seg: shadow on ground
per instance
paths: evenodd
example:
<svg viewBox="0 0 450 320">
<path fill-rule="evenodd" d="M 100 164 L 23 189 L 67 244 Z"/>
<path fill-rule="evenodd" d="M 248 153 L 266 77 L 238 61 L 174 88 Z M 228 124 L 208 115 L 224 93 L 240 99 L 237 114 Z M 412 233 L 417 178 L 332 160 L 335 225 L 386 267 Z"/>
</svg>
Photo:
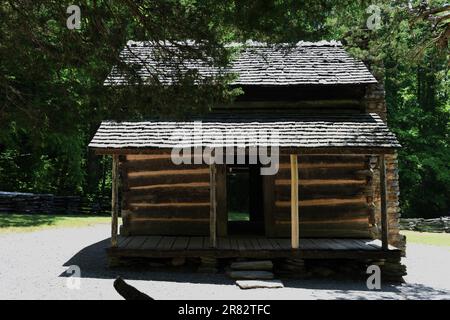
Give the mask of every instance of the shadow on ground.
<svg viewBox="0 0 450 320">
<path fill-rule="evenodd" d="M 204 274 L 192 272 L 192 270 L 180 269 L 177 271 L 157 270 L 135 266 L 108 268 L 107 264 L 106 249 L 109 245 L 109 238 L 83 248 L 63 265 L 67 267 L 74 265 L 80 266 L 82 278 L 110 279 L 115 279 L 118 275 L 127 280 L 156 281 L 165 281 L 183 283 L 202 284 L 235 285 L 235 282 L 223 274 Z M 410 283 L 400 284 L 384 284 L 381 290 L 374 291 L 367 289 L 365 281 L 349 280 L 338 280 L 327 278 L 329 279 L 307 279 L 303 280 L 295 279 L 282 279 L 285 288 L 292 289 L 311 290 L 311 297 L 321 299 L 320 291 L 327 291 L 331 292 L 334 299 L 449 299 L 450 295 L 450 291 L 438 289 L 421 284 Z M 59 275 L 62 277 L 68 277 L 72 275 L 65 272 Z"/>
<path fill-rule="evenodd" d="M 450 291 L 435 288 L 421 284 L 410 283 L 398 284 L 383 284 L 381 290 L 369 290 L 364 281 L 349 280 L 315 279 L 310 279 L 306 280 L 282 281 L 286 287 L 302 289 L 310 289 L 312 292 L 324 290 L 332 291 L 334 299 L 340 300 L 357 299 L 355 300 L 379 299 L 409 299 L 413 300 L 446 299 L 450 299 Z"/>
<path fill-rule="evenodd" d="M 114 279 L 118 276 L 130 280 L 167 281 L 216 284 L 234 284 L 234 281 L 228 279 L 225 275 L 217 274 L 205 274 L 193 273 L 192 270 L 180 269 L 169 272 L 162 270 L 151 269 L 148 267 L 131 266 L 108 268 L 107 263 L 106 249 L 110 244 L 110 239 L 108 238 L 83 248 L 66 262 L 64 266 L 68 267 L 72 265 L 80 266 L 81 278 Z M 71 274 L 64 272 L 59 276 L 64 277 L 72 276 Z"/>
</svg>

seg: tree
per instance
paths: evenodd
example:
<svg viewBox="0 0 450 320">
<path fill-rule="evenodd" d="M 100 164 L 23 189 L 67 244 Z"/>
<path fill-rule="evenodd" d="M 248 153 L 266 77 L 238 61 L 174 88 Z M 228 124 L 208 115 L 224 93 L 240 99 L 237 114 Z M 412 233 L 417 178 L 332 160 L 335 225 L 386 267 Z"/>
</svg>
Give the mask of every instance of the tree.
<svg viewBox="0 0 450 320">
<path fill-rule="evenodd" d="M 86 0 L 81 5 L 81 30 L 68 30 L 66 25 L 68 1 L 52 0 L 0 0 L 0 145 L 0 187 L 5 190 L 80 194 L 92 196 L 108 192 L 108 160 L 96 157 L 87 150 L 88 143 L 102 119 L 137 119 L 161 117 L 179 117 L 203 112 L 219 101 L 228 101 L 238 93 L 228 88 L 229 77 L 194 85 L 198 75 L 193 71 L 175 86 L 168 87 L 154 81 L 150 89 L 145 85 L 108 89 L 102 85 L 113 65 L 120 65 L 119 52 L 129 39 L 157 41 L 162 40 L 181 41 L 175 52 L 167 52 L 168 57 L 175 55 L 181 60 L 195 58 L 218 66 L 225 65 L 233 54 L 224 44 L 231 41 L 255 40 L 273 42 L 296 42 L 300 40 L 339 39 L 353 55 L 366 61 L 385 83 L 388 108 L 388 121 L 404 146 L 400 152 L 401 206 L 406 216 L 436 216 L 449 214 L 450 179 L 448 137 L 449 132 L 448 63 L 449 7 L 444 1 L 377 1 L 281 0 L 275 1 L 197 0 Z M 370 29 L 367 22 L 375 13 L 369 10 L 370 5 L 378 5 L 381 25 Z M 196 47 L 181 45 L 187 38 L 196 41 Z"/>
</svg>

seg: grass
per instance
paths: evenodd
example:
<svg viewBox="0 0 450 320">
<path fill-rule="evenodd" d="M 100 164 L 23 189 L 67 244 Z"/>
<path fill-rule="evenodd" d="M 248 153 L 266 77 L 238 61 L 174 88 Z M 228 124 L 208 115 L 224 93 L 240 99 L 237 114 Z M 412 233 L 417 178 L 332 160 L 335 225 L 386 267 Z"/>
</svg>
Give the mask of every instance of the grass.
<svg viewBox="0 0 450 320">
<path fill-rule="evenodd" d="M 430 245 L 441 246 L 445 246 L 450 247 L 450 233 L 438 233 L 422 232 L 402 230 L 401 233 L 407 237 L 407 243 L 413 243 Z"/>
<path fill-rule="evenodd" d="M 249 221 L 249 213 L 247 212 L 238 212 L 232 211 L 228 213 L 228 221 Z"/>
<path fill-rule="evenodd" d="M 83 227 L 98 224 L 109 224 L 112 219 L 108 216 L 97 216 L 75 215 L 47 215 L 25 214 L 0 214 L 0 233 L 17 232 L 27 232 L 36 231 L 48 228 L 65 228 Z M 450 233 L 437 233 L 410 231 L 402 230 L 401 233 L 407 237 L 407 243 L 413 243 L 440 246 L 445 246 L 450 247 Z M 249 221 L 249 214 L 244 212 L 229 212 L 229 221 Z"/>
<path fill-rule="evenodd" d="M 28 232 L 35 231 L 47 228 L 80 227 L 88 226 L 103 223 L 110 223 L 111 218 L 107 216 L 66 215 L 16 214 L 0 214 L 0 233 L 17 232 Z"/>
</svg>

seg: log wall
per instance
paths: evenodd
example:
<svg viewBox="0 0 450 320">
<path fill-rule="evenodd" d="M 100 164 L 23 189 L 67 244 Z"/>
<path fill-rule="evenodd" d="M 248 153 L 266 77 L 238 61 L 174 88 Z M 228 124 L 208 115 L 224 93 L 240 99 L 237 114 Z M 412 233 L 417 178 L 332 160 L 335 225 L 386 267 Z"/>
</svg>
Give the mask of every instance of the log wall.
<svg viewBox="0 0 450 320">
<path fill-rule="evenodd" d="M 371 174 L 369 169 L 368 157 L 362 156 L 325 156 L 321 155 L 311 156 L 298 156 L 299 175 L 299 229 L 300 237 L 317 238 L 351 238 L 370 237 L 369 224 L 370 208 L 366 198 L 368 182 Z M 271 236 L 288 237 L 290 233 L 290 172 L 288 156 L 280 156 L 280 169 L 274 180 L 275 185 L 274 224 Z"/>
<path fill-rule="evenodd" d="M 127 155 L 121 162 L 122 185 L 123 193 L 122 209 L 123 226 L 120 234 L 129 235 L 146 235 L 151 234 L 174 235 L 207 235 L 209 231 L 210 194 L 209 189 L 209 167 L 205 165 L 188 164 L 176 165 L 171 161 L 170 154 L 157 154 L 153 155 Z"/>
<path fill-rule="evenodd" d="M 128 155 L 122 159 L 121 164 L 123 198 L 122 205 L 123 226 L 121 233 L 127 235 L 144 235 L 151 234 L 174 235 L 209 235 L 209 170 L 207 165 L 176 165 L 172 163 L 169 153 L 160 155 Z M 369 167 L 369 156 L 327 156 L 317 155 L 305 156 L 299 155 L 299 219 L 300 237 L 351 238 L 370 237 L 370 222 L 371 208 L 367 197 L 372 174 Z M 289 155 L 281 155 L 280 160 L 280 170 L 270 181 L 274 186 L 266 189 L 273 192 L 271 210 L 266 210 L 270 217 L 271 224 L 266 225 L 267 236 L 290 237 L 290 168 Z M 223 208 L 226 198 L 217 206 Z"/>
<path fill-rule="evenodd" d="M 299 177 L 299 232 L 301 238 L 378 238 L 380 234 L 380 208 L 378 158 L 374 156 L 324 155 L 298 155 Z M 208 166 L 191 164 L 181 165 L 173 164 L 168 153 L 157 155 L 126 155 L 121 160 L 120 167 L 122 178 L 122 210 L 123 224 L 120 234 L 129 235 L 209 235 L 210 190 Z M 264 208 L 270 216 L 266 225 L 266 236 L 283 237 L 290 237 L 290 170 L 289 155 L 281 155 L 279 172 L 270 180 L 273 186 L 264 190 L 272 190 L 271 200 L 272 205 L 265 203 Z M 402 248 L 402 238 L 399 234 L 398 183 L 397 161 L 395 156 L 386 156 L 387 172 L 389 228 L 389 243 Z M 226 197 L 217 203 L 219 209 L 223 209 Z M 226 219 L 226 213 L 217 218 Z"/>
</svg>

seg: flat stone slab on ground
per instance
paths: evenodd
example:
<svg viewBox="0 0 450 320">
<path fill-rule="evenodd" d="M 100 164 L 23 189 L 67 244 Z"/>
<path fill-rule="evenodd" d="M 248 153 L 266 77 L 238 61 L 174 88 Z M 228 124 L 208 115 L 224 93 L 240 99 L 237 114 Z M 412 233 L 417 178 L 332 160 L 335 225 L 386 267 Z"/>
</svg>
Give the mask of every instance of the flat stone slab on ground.
<svg viewBox="0 0 450 320">
<path fill-rule="evenodd" d="M 246 289 L 267 288 L 272 289 L 275 288 L 284 288 L 284 287 L 283 283 L 279 280 L 237 280 L 236 283 L 241 289 Z"/>
<path fill-rule="evenodd" d="M 268 260 L 263 260 L 259 261 L 251 261 L 233 262 L 230 267 L 234 270 L 271 270 L 273 269 L 273 265 L 272 261 Z"/>
<path fill-rule="evenodd" d="M 229 276 L 234 279 L 256 280 L 258 280 L 263 279 L 261 280 L 273 279 L 274 276 L 272 272 L 266 271 L 229 271 Z"/>
</svg>

